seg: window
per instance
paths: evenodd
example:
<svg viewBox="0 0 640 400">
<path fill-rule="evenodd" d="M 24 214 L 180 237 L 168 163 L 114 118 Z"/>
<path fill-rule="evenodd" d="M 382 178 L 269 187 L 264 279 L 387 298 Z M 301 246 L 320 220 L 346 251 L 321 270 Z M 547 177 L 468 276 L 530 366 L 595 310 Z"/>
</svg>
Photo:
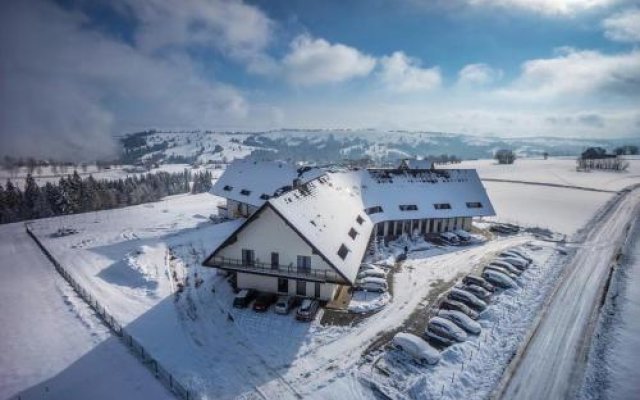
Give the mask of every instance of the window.
<svg viewBox="0 0 640 400">
<path fill-rule="evenodd" d="M 346 257 L 349 251 L 349 250 L 343 243 L 337 253 L 338 254 L 340 258 L 344 260 Z"/>
<path fill-rule="evenodd" d="M 376 224 L 376 235 L 379 236 L 383 236 L 384 234 L 384 222 Z"/>
<path fill-rule="evenodd" d="M 364 220 L 359 214 L 356 219 L 357 223 L 361 225 L 363 225 L 361 224 L 365 221 Z"/>
<path fill-rule="evenodd" d="M 242 249 L 242 264 L 245 265 L 249 266 L 253 266 L 255 262 L 255 254 L 254 250 L 246 249 Z"/>
<path fill-rule="evenodd" d="M 409 205 L 399 205 L 400 210 L 403 211 L 417 211 L 418 209 L 417 205 L 411 204 Z"/>
<path fill-rule="evenodd" d="M 271 255 L 271 268 L 274 269 L 279 269 L 279 253 L 275 252 L 272 252 Z"/>
<path fill-rule="evenodd" d="M 451 209 L 451 205 L 448 203 L 436 203 L 435 205 L 434 203 L 434 208 L 437 210 Z"/>
<path fill-rule="evenodd" d="M 281 293 L 288 293 L 288 288 L 289 284 L 288 279 L 284 278 L 278 278 L 278 292 Z"/>
<path fill-rule="evenodd" d="M 306 281 L 302 281 L 298 280 L 297 282 L 296 280 L 296 294 L 300 296 L 306 296 Z"/>
<path fill-rule="evenodd" d="M 369 215 L 383 212 L 383 210 L 381 206 L 374 206 L 366 209 L 365 212 Z"/>
<path fill-rule="evenodd" d="M 224 191 L 230 191 L 234 188 L 233 187 L 229 185 L 225 185 L 223 188 Z"/>
<path fill-rule="evenodd" d="M 467 208 L 482 208 L 482 203 L 480 202 L 467 202 L 466 204 Z"/>
<path fill-rule="evenodd" d="M 246 189 L 242 189 L 240 192 L 241 195 L 247 196 L 251 194 L 251 191 Z"/>
<path fill-rule="evenodd" d="M 315 293 L 314 293 L 316 298 L 320 298 L 321 296 L 321 283 L 319 282 L 315 282 Z"/>
<path fill-rule="evenodd" d="M 310 272 L 311 268 L 311 257 L 309 256 L 304 256 L 298 255 L 297 258 L 297 268 L 298 272 L 303 272 L 307 273 Z"/>
<path fill-rule="evenodd" d="M 260 199 L 265 200 L 267 200 L 271 197 L 267 194 L 262 194 L 260 197 Z"/>
<path fill-rule="evenodd" d="M 358 232 L 353 228 L 351 228 L 349 232 L 349 236 L 353 239 L 355 240 L 355 239 L 358 234 Z"/>
</svg>

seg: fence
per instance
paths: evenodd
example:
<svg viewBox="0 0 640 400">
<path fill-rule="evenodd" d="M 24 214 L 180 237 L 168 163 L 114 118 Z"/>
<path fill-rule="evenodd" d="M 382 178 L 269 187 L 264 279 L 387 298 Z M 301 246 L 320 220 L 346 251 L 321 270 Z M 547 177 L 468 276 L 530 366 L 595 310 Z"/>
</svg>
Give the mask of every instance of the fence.
<svg viewBox="0 0 640 400">
<path fill-rule="evenodd" d="M 52 263 L 57 271 L 72 287 L 77 294 L 96 312 L 98 316 L 111 330 L 146 367 L 153 373 L 155 377 L 173 393 L 183 400 L 190 400 L 194 398 L 193 394 L 181 383 L 165 368 L 135 339 L 128 333 L 96 298 L 76 281 L 66 269 L 59 263 L 31 230 L 27 224 L 24 225 L 27 233 L 34 241 L 45 255 Z"/>
</svg>

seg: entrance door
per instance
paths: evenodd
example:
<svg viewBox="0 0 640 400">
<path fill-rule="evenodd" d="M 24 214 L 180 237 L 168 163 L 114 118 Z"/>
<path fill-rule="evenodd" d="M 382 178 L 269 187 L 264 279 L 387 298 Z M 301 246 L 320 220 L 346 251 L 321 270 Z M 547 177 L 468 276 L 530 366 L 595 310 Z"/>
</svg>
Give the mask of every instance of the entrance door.
<svg viewBox="0 0 640 400">
<path fill-rule="evenodd" d="M 300 296 L 306 296 L 306 281 L 302 281 L 298 280 L 297 282 L 296 280 L 296 294 Z"/>
<path fill-rule="evenodd" d="M 315 298 L 320 298 L 321 296 L 321 283 L 319 282 L 315 282 Z"/>
</svg>

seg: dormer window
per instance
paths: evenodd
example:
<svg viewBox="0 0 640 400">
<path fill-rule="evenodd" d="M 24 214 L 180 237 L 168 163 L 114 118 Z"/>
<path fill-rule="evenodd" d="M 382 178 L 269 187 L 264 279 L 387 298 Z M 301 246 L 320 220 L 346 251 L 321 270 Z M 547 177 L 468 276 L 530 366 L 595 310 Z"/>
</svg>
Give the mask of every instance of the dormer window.
<svg viewBox="0 0 640 400">
<path fill-rule="evenodd" d="M 337 253 L 339 257 L 343 260 L 345 259 L 349 251 L 349 250 L 343 243 Z"/>
<path fill-rule="evenodd" d="M 466 204 L 467 208 L 482 208 L 482 203 L 480 202 L 467 202 Z"/>
<path fill-rule="evenodd" d="M 358 234 L 358 232 L 353 228 L 351 228 L 348 234 L 349 234 L 350 237 L 355 240 L 355 239 Z"/>
<path fill-rule="evenodd" d="M 381 206 L 374 206 L 366 209 L 365 212 L 369 215 L 383 212 L 383 210 Z"/>
<path fill-rule="evenodd" d="M 240 192 L 241 195 L 248 196 L 251 194 L 251 191 L 246 189 L 242 189 Z"/>
<path fill-rule="evenodd" d="M 356 219 L 357 223 L 360 225 L 362 225 L 364 221 L 364 220 L 359 214 Z"/>
<path fill-rule="evenodd" d="M 411 204 L 407 205 L 399 205 L 399 209 L 402 211 L 417 211 L 418 209 L 417 205 Z"/>
<path fill-rule="evenodd" d="M 229 185 L 225 185 L 223 188 L 224 191 L 232 191 L 233 189 L 233 187 Z"/>
<path fill-rule="evenodd" d="M 437 203 L 433 205 L 436 210 L 442 210 L 451 209 L 451 205 L 448 203 Z"/>
</svg>

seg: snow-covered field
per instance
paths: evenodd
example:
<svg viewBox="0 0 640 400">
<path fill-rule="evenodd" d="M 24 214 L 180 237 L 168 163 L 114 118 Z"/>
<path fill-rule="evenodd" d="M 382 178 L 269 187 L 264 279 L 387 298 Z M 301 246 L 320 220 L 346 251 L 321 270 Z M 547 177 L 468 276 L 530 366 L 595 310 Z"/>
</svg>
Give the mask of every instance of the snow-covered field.
<svg viewBox="0 0 640 400">
<path fill-rule="evenodd" d="M 376 384 L 411 398 L 446 397 L 482 397 L 490 392 L 520 340 L 524 336 L 563 264 L 554 252 L 555 244 L 546 244 L 537 257 L 537 265 L 522 280 L 520 288 L 499 296 L 485 318 L 486 329 L 477 340 L 451 348 L 440 365 L 425 370 L 399 366 L 406 379 L 390 384 L 383 379 L 363 377 L 362 356 L 388 332 L 399 329 L 416 309 L 426 307 L 435 293 L 440 293 L 461 276 L 480 267 L 498 251 L 534 240 L 530 234 L 494 238 L 486 242 L 463 248 L 414 251 L 393 276 L 393 296 L 384 308 L 350 326 L 321 326 L 319 318 L 311 324 L 298 323 L 292 317 L 231 308 L 232 294 L 224 276 L 200 265 L 204 257 L 237 226 L 238 221 L 214 224 L 209 219 L 220 199 L 209 194 L 172 196 L 160 202 L 120 209 L 35 221 L 34 230 L 55 255 L 109 310 L 161 363 L 204 398 L 291 398 L 300 396 L 315 398 L 369 398 L 373 395 L 365 380 L 374 379 Z M 616 193 L 517 183 L 484 182 L 500 219 L 546 228 L 572 236 Z M 539 167 L 519 159 L 511 169 L 522 165 L 523 172 L 504 179 L 556 183 L 557 175 L 584 185 L 566 160 L 538 161 Z M 618 179 L 623 175 L 614 173 L 589 173 L 596 178 L 596 189 L 619 190 Z M 76 228 L 79 233 L 60 238 L 49 236 L 62 226 Z M 495 168 L 488 160 L 480 170 L 483 178 Z M 399 362 L 394 356 L 383 356 L 393 366 Z M 450 382 L 443 391 L 442 381 Z"/>
</svg>

